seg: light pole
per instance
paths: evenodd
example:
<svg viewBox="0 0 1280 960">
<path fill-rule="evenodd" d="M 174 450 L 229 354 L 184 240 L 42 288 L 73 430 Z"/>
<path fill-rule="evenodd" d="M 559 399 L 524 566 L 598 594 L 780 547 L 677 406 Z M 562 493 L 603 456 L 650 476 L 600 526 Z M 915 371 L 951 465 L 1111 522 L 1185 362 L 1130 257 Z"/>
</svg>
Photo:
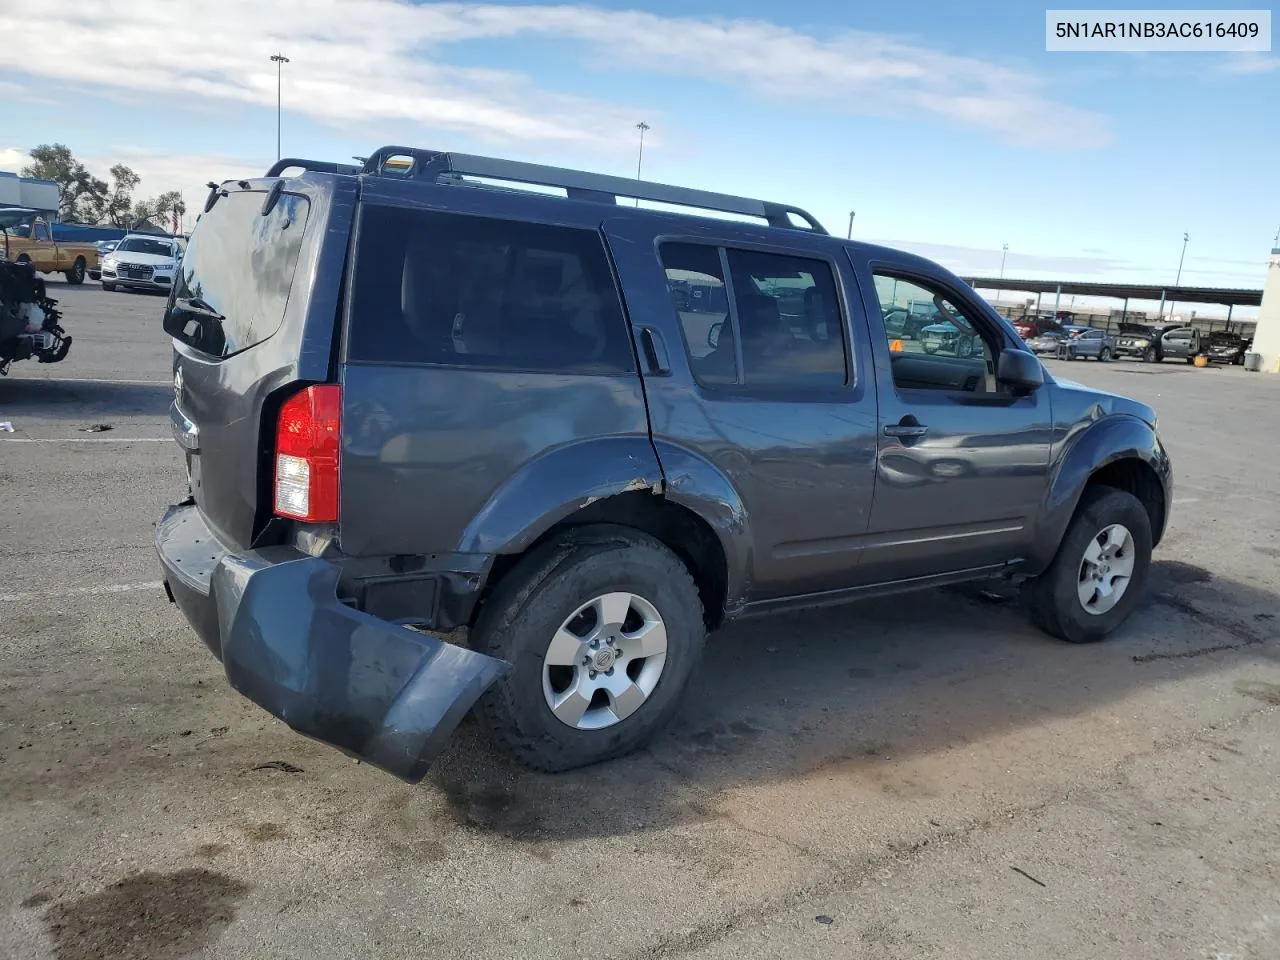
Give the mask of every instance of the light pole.
<svg viewBox="0 0 1280 960">
<path fill-rule="evenodd" d="M 280 53 L 271 55 L 270 60 L 277 64 L 277 161 L 281 158 L 282 100 L 282 68 L 284 63 L 290 62 L 288 57 Z"/>
<path fill-rule="evenodd" d="M 636 179 L 641 179 L 641 173 L 643 157 L 644 142 L 645 132 L 651 128 L 644 120 L 635 125 L 640 134 Z"/>
<path fill-rule="evenodd" d="M 1175 281 L 1175 288 L 1179 286 L 1181 273 L 1185 257 L 1185 253 L 1189 239 L 1189 234 L 1184 232 L 1183 244 Z M 1174 305 L 1177 301 L 1170 301 L 1169 315 L 1172 319 Z"/>
<path fill-rule="evenodd" d="M 855 215 L 855 211 L 850 211 L 849 216 L 847 238 L 851 240 L 852 233 L 852 229 Z"/>
<path fill-rule="evenodd" d="M 1003 279 L 1008 248 L 1009 246 L 1007 242 L 1002 245 L 1002 257 L 999 278 Z"/>
</svg>

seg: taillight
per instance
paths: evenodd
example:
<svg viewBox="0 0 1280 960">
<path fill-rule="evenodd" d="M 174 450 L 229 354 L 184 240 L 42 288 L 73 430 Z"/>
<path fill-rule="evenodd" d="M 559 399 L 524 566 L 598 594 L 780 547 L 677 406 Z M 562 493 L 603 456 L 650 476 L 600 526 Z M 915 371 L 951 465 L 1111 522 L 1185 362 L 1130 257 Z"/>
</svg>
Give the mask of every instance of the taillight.
<svg viewBox="0 0 1280 960">
<path fill-rule="evenodd" d="M 341 421 L 341 387 L 333 384 L 310 386 L 288 399 L 281 408 L 277 423 L 274 470 L 274 512 L 280 516 L 308 522 L 338 522 L 339 456 Z"/>
</svg>

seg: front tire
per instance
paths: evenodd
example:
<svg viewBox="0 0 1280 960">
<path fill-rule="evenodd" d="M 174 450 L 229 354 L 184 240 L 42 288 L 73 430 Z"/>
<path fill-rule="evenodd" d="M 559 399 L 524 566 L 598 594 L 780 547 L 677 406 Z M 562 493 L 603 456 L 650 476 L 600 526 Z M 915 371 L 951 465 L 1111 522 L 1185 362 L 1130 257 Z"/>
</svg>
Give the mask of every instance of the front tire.
<svg viewBox="0 0 1280 960">
<path fill-rule="evenodd" d="M 102 285 L 102 289 L 107 292 L 114 292 L 116 289 L 116 284 L 104 282 Z"/>
<path fill-rule="evenodd" d="M 477 704 L 477 716 L 496 741 L 525 765 L 548 772 L 560 772 L 617 757 L 638 749 L 671 720 L 700 655 L 706 632 L 703 609 L 696 585 L 684 563 L 661 543 L 643 533 L 620 527 L 600 526 L 579 529 L 542 547 L 521 561 L 501 582 L 482 610 L 473 635 L 473 649 L 513 664 L 510 673 L 494 685 Z"/>
<path fill-rule="evenodd" d="M 1148 347 L 1142 357 L 1143 362 L 1152 363 L 1159 361 L 1155 347 Z"/>
<path fill-rule="evenodd" d="M 83 283 L 86 273 L 86 262 L 82 256 L 75 260 L 71 269 L 65 272 L 64 276 L 68 283 L 72 285 L 79 285 Z"/>
<path fill-rule="evenodd" d="M 1111 354 L 1109 349 L 1103 348 L 1099 356 L 1099 360 L 1102 362 L 1108 362 L 1112 359 Z"/>
<path fill-rule="evenodd" d="M 1106 486 L 1087 486 L 1051 566 L 1027 586 L 1031 618 L 1038 627 L 1053 636 L 1074 643 L 1099 642 L 1121 625 L 1139 602 L 1147 582 L 1152 550 L 1151 521 L 1143 504 L 1130 493 Z"/>
</svg>

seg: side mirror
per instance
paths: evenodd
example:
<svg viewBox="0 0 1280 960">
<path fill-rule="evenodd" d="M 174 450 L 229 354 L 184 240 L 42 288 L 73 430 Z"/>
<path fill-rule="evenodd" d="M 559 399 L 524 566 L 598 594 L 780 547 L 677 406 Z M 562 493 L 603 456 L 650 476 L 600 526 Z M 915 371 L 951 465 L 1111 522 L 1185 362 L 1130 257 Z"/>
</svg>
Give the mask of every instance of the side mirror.
<svg viewBox="0 0 1280 960">
<path fill-rule="evenodd" d="M 1043 385 L 1044 379 L 1043 367 L 1039 359 L 1031 353 L 1013 349 L 1005 349 L 1000 352 L 997 365 L 996 378 L 999 383 L 1007 386 L 1029 390 L 1034 390 Z"/>
</svg>

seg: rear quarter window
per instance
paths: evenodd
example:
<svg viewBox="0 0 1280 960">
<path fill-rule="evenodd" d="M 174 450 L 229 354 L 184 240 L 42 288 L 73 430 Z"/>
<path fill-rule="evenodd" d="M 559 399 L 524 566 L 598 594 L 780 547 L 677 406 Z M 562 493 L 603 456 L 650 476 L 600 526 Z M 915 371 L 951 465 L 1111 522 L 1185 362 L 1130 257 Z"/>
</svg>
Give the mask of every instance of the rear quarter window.
<svg viewBox="0 0 1280 960">
<path fill-rule="evenodd" d="M 353 361 L 443 365 L 519 371 L 583 374 L 616 374 L 635 370 L 630 336 L 601 236 L 594 230 L 391 207 L 369 205 L 362 209 L 350 310 L 347 357 Z"/>
<path fill-rule="evenodd" d="M 183 257 L 172 295 L 174 304 L 191 303 L 203 306 L 201 320 L 166 314 L 165 331 L 205 354 L 223 358 L 258 344 L 273 335 L 281 325 L 290 294 L 309 212 L 309 200 L 296 194 L 284 193 L 266 217 L 261 212 L 266 193 L 259 191 L 236 191 L 222 198 L 199 220 Z"/>
</svg>

